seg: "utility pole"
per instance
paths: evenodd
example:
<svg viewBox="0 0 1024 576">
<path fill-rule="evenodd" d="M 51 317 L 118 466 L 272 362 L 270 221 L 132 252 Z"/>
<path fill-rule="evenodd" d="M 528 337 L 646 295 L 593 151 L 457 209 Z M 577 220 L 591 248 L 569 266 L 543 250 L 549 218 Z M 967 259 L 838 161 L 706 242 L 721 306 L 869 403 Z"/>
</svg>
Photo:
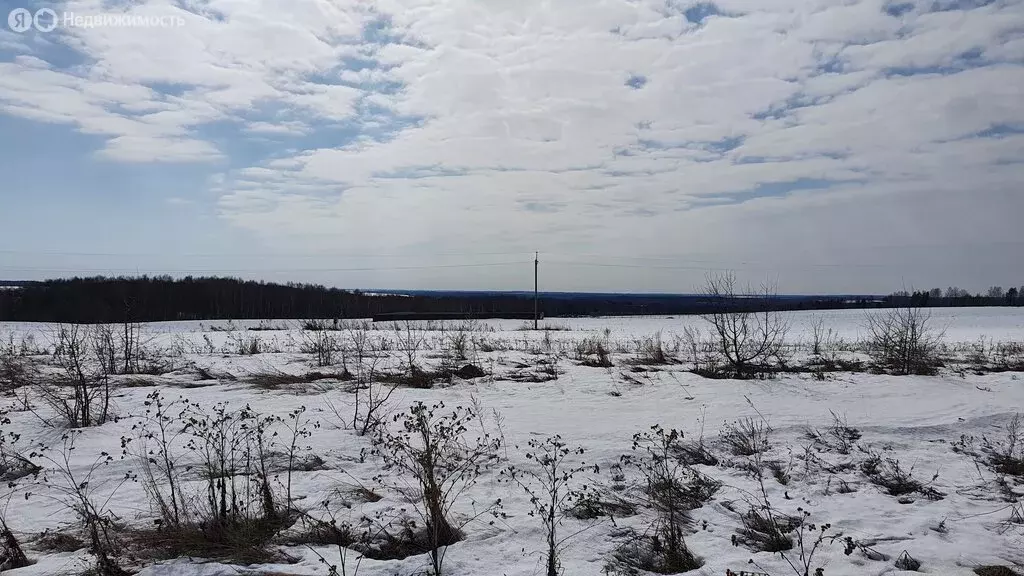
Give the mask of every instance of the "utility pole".
<svg viewBox="0 0 1024 576">
<path fill-rule="evenodd" d="M 538 278 L 539 256 L 539 252 L 535 252 L 535 287 L 534 310 L 534 330 L 538 330 Z"/>
</svg>

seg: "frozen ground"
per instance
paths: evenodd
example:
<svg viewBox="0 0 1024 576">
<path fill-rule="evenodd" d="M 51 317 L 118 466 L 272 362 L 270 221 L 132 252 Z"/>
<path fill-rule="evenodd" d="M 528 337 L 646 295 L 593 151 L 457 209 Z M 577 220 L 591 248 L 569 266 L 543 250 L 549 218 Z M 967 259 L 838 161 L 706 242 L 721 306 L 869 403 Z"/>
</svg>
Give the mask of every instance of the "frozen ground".
<svg viewBox="0 0 1024 576">
<path fill-rule="evenodd" d="M 843 538 L 824 543 L 812 563 L 828 576 L 904 573 L 893 562 L 905 551 L 921 562 L 920 573 L 967 576 L 983 565 L 1024 566 L 1024 524 L 1018 523 L 1023 489 L 1019 478 L 1006 479 L 953 447 L 964 436 L 1002 438 L 1014 414 L 1024 411 L 1024 380 L 1017 371 L 983 373 L 950 367 L 931 377 L 839 372 L 820 380 L 801 372 L 763 380 L 706 379 L 690 372 L 686 362 L 642 368 L 632 365 L 636 342 L 659 332 L 667 347 L 686 325 L 707 329 L 699 317 L 626 318 L 550 319 L 543 323 L 562 329 L 541 333 L 520 330 L 522 321 L 490 321 L 474 327 L 465 360 L 483 368 L 489 376 L 422 389 L 398 387 L 387 408 L 397 414 L 416 401 L 480 407 L 480 426 L 505 438 L 501 465 L 531 466 L 523 451 L 528 440 L 559 434 L 570 445 L 586 449 L 582 459 L 601 468 L 589 480 L 615 495 L 611 471 L 622 455 L 630 453 L 632 436 L 655 425 L 682 430 L 688 439 L 703 438 L 720 463 L 695 467 L 723 485 L 709 502 L 692 512 L 687 544 L 705 563 L 691 574 L 716 575 L 748 569 L 779 576 L 795 573 L 781 555 L 732 545 L 742 517 L 762 493 L 749 456 L 732 455 L 718 434 L 731 423 L 747 418 L 770 429 L 770 448 L 760 456 L 768 500 L 779 513 L 810 512 L 810 519 L 881 553 L 886 559 L 871 559 L 859 550 L 844 554 Z M 307 508 L 355 486 L 366 486 L 384 498 L 337 512 L 352 518 L 411 506 L 407 498 L 393 487 L 395 477 L 375 482 L 382 469 L 369 436 L 360 436 L 341 421 L 355 402 L 352 383 L 333 379 L 260 385 L 265 376 L 332 371 L 313 363 L 300 325 L 270 319 L 258 322 L 183 322 L 143 325 L 143 350 L 165 362 L 165 374 L 114 377 L 117 420 L 82 431 L 70 462 L 82 474 L 101 452 L 120 455 L 122 438 L 136 438 L 146 396 L 158 388 L 170 399 L 182 395 L 206 407 L 221 402 L 282 416 L 304 406 L 313 431 L 304 443 L 325 462 L 321 469 L 295 473 L 292 490 L 298 506 Z M 505 518 L 491 524 L 487 516 L 464 526 L 465 540 L 448 548 L 444 573 L 455 575 L 543 575 L 544 535 L 521 488 L 501 480 L 494 469 L 454 505 L 455 517 L 475 516 L 481 503 L 502 499 Z M 75 531 L 76 515 L 52 497 L 52 487 L 28 480 L 11 497 L 4 516 L 36 564 L 10 572 L 17 575 L 80 574 L 92 564 L 88 551 L 42 551 L 33 541 L 42 531 Z M 966 349 L 977 342 L 1024 342 L 1024 308 L 934 309 L 932 321 L 951 349 Z M 566 519 L 563 534 L 585 529 L 568 543 L 561 558 L 564 575 L 600 575 L 622 538 L 622 527 L 643 528 L 651 513 L 641 508 L 638 514 L 594 521 Z M 282 574 L 327 574 L 317 554 L 336 562 L 339 553 L 330 546 L 283 546 L 297 563 L 240 567 L 194 558 L 132 565 L 147 575 Z M 151 527 L 155 514 L 142 482 L 118 482 L 127 473 L 138 473 L 138 462 L 130 456 L 100 467 L 91 481 L 98 496 L 126 527 Z M 3 436 L 20 435 L 15 447 L 60 446 L 64 432 L 51 409 L 29 390 L 20 390 L 4 401 Z M 812 319 L 820 318 L 844 340 L 850 356 L 866 332 L 862 310 L 789 314 L 793 347 L 810 339 Z M 943 498 L 934 500 L 916 492 L 896 498 L 871 482 L 861 466 L 873 454 L 894 461 Z M 46 373 L 54 326 L 34 324 L 0 324 L 0 335 L 11 333 L 16 343 L 31 335 L 37 349 L 27 354 L 34 370 Z M 372 576 L 426 573 L 430 560 L 421 554 L 398 560 L 363 560 L 357 573 Z M 426 368 L 440 364 L 454 327 L 431 324 L 416 361 Z M 809 428 L 825 432 L 835 423 L 833 413 L 861 434 L 848 453 L 808 437 Z M 612 351 L 612 367 L 583 366 L 574 356 L 573 347 L 585 338 L 602 338 Z M 555 361 L 557 379 L 541 382 L 526 381 L 541 361 Z M 380 370 L 401 370 L 402 352 L 392 348 Z M 368 330 L 374 338 L 398 339 L 392 330 Z M 237 354 L 257 338 L 259 354 Z M 336 332 L 343 346 L 353 330 Z M 767 472 L 768 462 L 781 472 Z"/>
</svg>

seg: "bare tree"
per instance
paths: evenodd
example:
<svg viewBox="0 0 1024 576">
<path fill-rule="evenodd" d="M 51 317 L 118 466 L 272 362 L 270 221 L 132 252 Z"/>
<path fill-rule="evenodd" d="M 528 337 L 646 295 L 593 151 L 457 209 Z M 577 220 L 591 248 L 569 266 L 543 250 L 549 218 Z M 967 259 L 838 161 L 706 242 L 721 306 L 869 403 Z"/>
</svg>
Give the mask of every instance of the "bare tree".
<svg viewBox="0 0 1024 576">
<path fill-rule="evenodd" d="M 867 314 L 867 326 L 870 334 L 869 353 L 877 364 L 898 374 L 925 374 L 934 372 L 938 359 L 938 352 L 944 332 L 930 327 L 931 313 L 923 308 L 910 305 Z"/>
<path fill-rule="evenodd" d="M 707 274 L 704 293 L 715 300 L 714 304 L 719 310 L 701 316 L 712 325 L 718 351 L 738 377 L 748 375 L 780 354 L 789 326 L 782 314 L 772 308 L 772 301 L 776 293 L 776 286 L 767 283 L 762 284 L 758 292 L 753 294 L 749 288 L 746 295 L 737 293 L 736 278 L 733 272 Z"/>
</svg>

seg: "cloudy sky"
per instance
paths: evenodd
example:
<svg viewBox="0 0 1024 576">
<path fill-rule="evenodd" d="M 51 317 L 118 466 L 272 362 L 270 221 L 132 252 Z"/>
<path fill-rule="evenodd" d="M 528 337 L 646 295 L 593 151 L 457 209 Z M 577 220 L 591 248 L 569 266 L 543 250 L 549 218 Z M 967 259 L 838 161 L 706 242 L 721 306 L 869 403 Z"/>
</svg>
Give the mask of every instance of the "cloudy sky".
<svg viewBox="0 0 1024 576">
<path fill-rule="evenodd" d="M 1024 0 L 408 0 L 77 0 L 50 2 L 0 0 L 0 278 L 31 279 L 74 274 L 222 274 L 353 287 L 531 289 L 533 251 L 540 251 L 543 290 L 691 292 L 709 270 L 734 270 L 748 280 L 775 278 L 783 292 L 884 293 L 903 287 L 962 286 L 973 291 L 1024 282 Z M 16 8 L 49 8 L 59 15 L 56 30 L 14 32 L 1 19 Z M 94 26 L 76 26 L 70 17 L 109 18 Z"/>
</svg>

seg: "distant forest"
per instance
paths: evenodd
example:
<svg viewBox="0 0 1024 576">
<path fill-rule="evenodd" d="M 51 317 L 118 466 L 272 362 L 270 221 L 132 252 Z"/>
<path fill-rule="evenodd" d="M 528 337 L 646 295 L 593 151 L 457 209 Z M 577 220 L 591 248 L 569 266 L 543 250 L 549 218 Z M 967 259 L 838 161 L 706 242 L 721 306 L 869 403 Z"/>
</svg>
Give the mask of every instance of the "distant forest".
<svg viewBox="0 0 1024 576">
<path fill-rule="evenodd" d="M 100 322 L 241 319 L 367 318 L 384 314 L 405 313 L 461 315 L 478 318 L 533 314 L 533 294 L 489 292 L 471 293 L 446 292 L 403 295 L 368 293 L 304 284 L 279 284 L 214 277 L 172 279 L 164 276 L 129 278 L 78 278 L 19 283 L 0 281 L 0 321 L 31 321 L 93 323 Z M 729 307 L 737 309 L 763 306 L 763 301 L 739 298 L 727 301 L 699 295 L 639 295 L 621 294 L 541 293 L 540 310 L 544 317 L 692 314 Z M 885 297 L 859 296 L 780 296 L 770 299 L 770 307 L 779 310 L 822 309 L 880 307 L 911 304 L 922 306 L 1024 306 L 1023 289 L 994 287 L 985 294 L 971 295 L 957 287 L 922 292 L 901 292 Z"/>
</svg>

